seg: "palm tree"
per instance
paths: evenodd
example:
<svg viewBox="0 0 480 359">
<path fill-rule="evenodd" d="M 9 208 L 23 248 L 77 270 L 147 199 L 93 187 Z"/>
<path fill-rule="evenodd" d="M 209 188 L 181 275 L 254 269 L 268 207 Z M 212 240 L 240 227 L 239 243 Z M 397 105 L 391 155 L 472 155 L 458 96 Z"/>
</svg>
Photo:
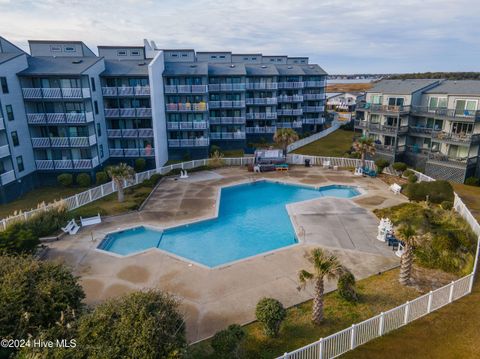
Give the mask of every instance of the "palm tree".
<svg viewBox="0 0 480 359">
<path fill-rule="evenodd" d="M 362 136 L 362 137 L 354 141 L 353 146 L 354 151 L 361 154 L 362 167 L 364 168 L 365 166 L 366 155 L 369 154 L 373 156 L 374 154 L 375 156 L 375 147 L 374 140 L 370 137 Z"/>
<path fill-rule="evenodd" d="M 404 242 L 404 251 L 401 257 L 399 281 L 402 285 L 408 285 L 410 282 L 413 264 L 413 248 L 415 237 L 416 232 L 411 225 L 402 225 L 397 232 L 398 237 Z"/>
<path fill-rule="evenodd" d="M 124 163 L 120 163 L 119 165 L 115 166 L 111 166 L 106 169 L 107 173 L 112 180 L 115 184 L 117 188 L 118 196 L 118 202 L 124 202 L 124 181 L 133 178 L 135 174 L 135 172 L 133 168 Z"/>
<path fill-rule="evenodd" d="M 293 129 L 289 128 L 279 128 L 281 129 L 277 129 L 273 137 L 274 142 L 279 145 L 283 148 L 284 153 L 285 157 L 287 154 L 287 150 L 288 146 L 299 139 L 298 135 Z"/>
<path fill-rule="evenodd" d="M 299 273 L 299 280 L 301 284 L 300 288 L 304 288 L 308 281 L 314 282 L 315 287 L 313 308 L 312 315 L 312 321 L 316 324 L 320 324 L 323 319 L 323 306 L 324 284 L 324 278 L 333 279 L 339 277 L 343 271 L 343 268 L 336 256 L 330 254 L 319 248 L 315 248 L 305 255 L 305 256 L 308 261 L 313 264 L 313 273 L 302 269 Z"/>
</svg>

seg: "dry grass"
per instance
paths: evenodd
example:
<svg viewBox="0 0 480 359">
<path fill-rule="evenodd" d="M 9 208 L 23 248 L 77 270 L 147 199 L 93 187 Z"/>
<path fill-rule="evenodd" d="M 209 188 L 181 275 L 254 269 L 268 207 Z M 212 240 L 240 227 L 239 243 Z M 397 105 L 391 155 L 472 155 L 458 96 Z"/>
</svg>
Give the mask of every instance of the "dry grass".
<svg viewBox="0 0 480 359">
<path fill-rule="evenodd" d="M 339 84 L 334 83 L 332 84 L 328 84 L 326 90 L 328 92 L 362 92 L 367 90 L 373 87 L 373 83 L 344 83 L 346 84 L 338 83 Z"/>
</svg>

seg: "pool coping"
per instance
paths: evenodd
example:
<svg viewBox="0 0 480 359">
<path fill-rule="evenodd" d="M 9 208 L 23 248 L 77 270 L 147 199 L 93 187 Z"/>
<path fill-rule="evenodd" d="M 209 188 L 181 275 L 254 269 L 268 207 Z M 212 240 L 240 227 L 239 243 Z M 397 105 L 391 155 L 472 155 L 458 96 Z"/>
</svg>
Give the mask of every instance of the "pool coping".
<svg viewBox="0 0 480 359">
<path fill-rule="evenodd" d="M 250 260 L 262 256 L 267 256 L 282 250 L 291 249 L 291 248 L 305 243 L 305 238 L 301 239 L 298 226 L 294 221 L 290 210 L 289 205 L 306 203 L 323 199 L 339 199 L 348 200 L 357 199 L 367 194 L 367 191 L 358 185 L 340 184 L 333 183 L 320 186 L 295 182 L 286 180 L 279 180 L 262 177 L 252 180 L 247 180 L 237 183 L 218 187 L 215 205 L 215 212 L 213 216 L 193 220 L 180 224 L 162 227 L 149 224 L 139 224 L 122 228 L 118 228 L 114 231 L 107 232 L 99 243 L 95 246 L 94 250 L 101 253 L 122 259 L 144 254 L 155 250 L 161 253 L 169 256 L 186 263 L 190 266 L 194 264 L 203 268 L 211 270 L 222 269 L 244 261 Z M 285 207 L 297 240 L 297 242 L 285 246 L 232 261 L 212 267 L 206 265 L 168 251 L 155 247 L 151 247 L 144 250 L 124 255 L 99 248 L 109 234 L 125 231 L 140 227 L 143 227 L 162 232 L 169 229 L 183 227 L 202 222 L 218 219 L 219 215 L 221 195 L 222 189 L 245 185 L 258 182 L 267 182 L 295 186 L 318 190 L 323 187 L 327 187 L 336 186 L 354 188 L 360 193 L 358 195 L 348 198 L 342 198 L 331 196 L 324 196 L 286 204 Z"/>
</svg>

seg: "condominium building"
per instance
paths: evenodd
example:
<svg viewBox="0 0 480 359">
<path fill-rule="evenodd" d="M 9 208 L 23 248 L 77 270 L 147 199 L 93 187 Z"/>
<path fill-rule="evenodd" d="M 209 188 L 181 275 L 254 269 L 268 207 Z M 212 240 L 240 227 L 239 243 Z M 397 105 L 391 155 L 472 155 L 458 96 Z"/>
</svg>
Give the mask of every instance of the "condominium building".
<svg viewBox="0 0 480 359">
<path fill-rule="evenodd" d="M 161 166 L 169 159 L 191 159 L 208 157 L 211 145 L 216 145 L 224 149 L 237 149 L 252 150 L 256 144 L 270 142 L 277 128 L 292 128 L 301 133 L 311 133 L 320 130 L 324 123 L 325 82 L 326 74 L 318 65 L 310 64 L 307 57 L 267 56 L 260 54 L 233 54 L 229 52 L 196 52 L 192 49 L 160 49 L 152 42 L 145 41 L 143 46 L 98 46 L 98 56 L 81 41 L 29 41 L 29 54 L 0 36 L 0 202 L 6 202 L 37 186 L 54 182 L 59 173 L 74 173 L 87 172 L 92 176 L 110 163 L 127 162 L 131 164 L 138 158 L 144 158 L 149 168 Z"/>
<path fill-rule="evenodd" d="M 365 135 L 374 138 L 376 145 L 376 157 L 383 157 L 391 162 L 403 161 L 413 167 L 423 170 L 426 174 L 435 178 L 450 180 L 463 183 L 467 177 L 480 175 L 480 165 L 478 160 L 480 139 L 480 81 L 463 81 L 406 79 L 408 80 L 382 80 L 367 92 L 365 101 L 358 104 L 355 125 Z"/>
</svg>

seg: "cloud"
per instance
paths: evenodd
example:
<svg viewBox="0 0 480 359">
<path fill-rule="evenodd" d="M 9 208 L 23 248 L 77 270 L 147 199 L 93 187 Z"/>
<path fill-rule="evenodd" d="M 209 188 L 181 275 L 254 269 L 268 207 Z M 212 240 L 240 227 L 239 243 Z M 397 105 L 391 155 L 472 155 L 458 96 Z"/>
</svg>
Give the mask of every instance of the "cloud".
<svg viewBox="0 0 480 359">
<path fill-rule="evenodd" d="M 308 56 L 331 72 L 389 72 L 420 71 L 424 69 L 447 70 L 474 69 L 480 54 L 478 18 L 480 11 L 480 3 L 476 0 L 408 0 L 393 2 L 386 0 L 366 0 L 362 1 L 332 0 L 238 0 L 231 2 L 222 2 L 215 0 L 145 0 L 140 2 L 133 0 L 57 0 L 17 1 L 0 0 L 1 23 L 0 34 L 24 47 L 27 39 L 76 39 L 85 41 L 91 47 L 108 44 L 142 44 L 143 38 L 153 39 L 162 48 L 185 47 L 201 50 L 229 50 L 237 52 L 258 52 L 299 56 Z"/>
</svg>

